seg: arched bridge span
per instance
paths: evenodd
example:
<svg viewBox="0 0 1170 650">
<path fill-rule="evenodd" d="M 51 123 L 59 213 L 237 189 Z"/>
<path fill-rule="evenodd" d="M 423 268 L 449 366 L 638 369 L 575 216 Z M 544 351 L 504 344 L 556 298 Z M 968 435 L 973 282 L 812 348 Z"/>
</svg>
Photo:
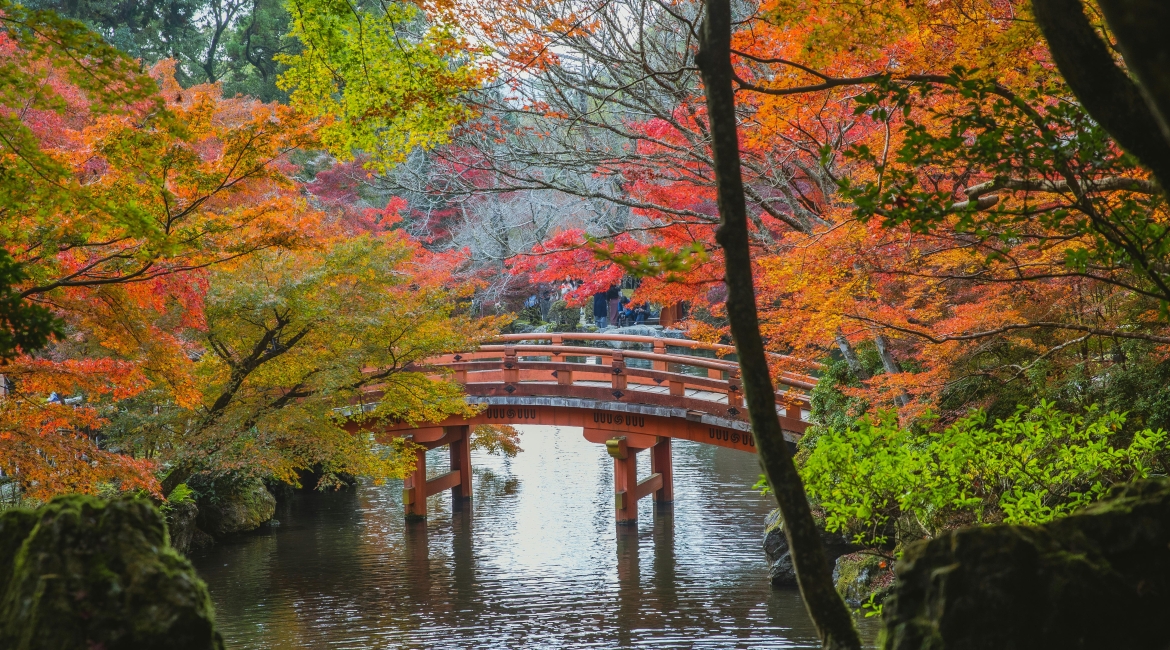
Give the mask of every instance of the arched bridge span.
<svg viewBox="0 0 1170 650">
<path fill-rule="evenodd" d="M 636 521 L 638 500 L 653 493 L 656 506 L 672 502 L 671 439 L 678 438 L 755 453 L 755 443 L 744 406 L 738 363 L 726 357 L 734 355 L 734 347 L 688 340 L 614 334 L 506 334 L 474 350 L 428 360 L 426 367 L 451 374 L 464 388 L 469 402 L 484 406 L 477 416 L 416 425 L 388 425 L 378 434 L 407 437 L 426 449 L 450 445 L 451 472 L 427 480 L 424 450 L 418 453 L 415 472 L 405 481 L 404 500 L 407 517 L 426 517 L 426 497 L 450 488 L 456 509 L 471 496 L 469 441 L 470 428 L 480 424 L 540 424 L 583 428 L 585 439 L 604 446 L 614 460 L 615 514 L 618 524 Z M 776 393 L 778 414 L 787 439 L 795 442 L 807 427 L 808 391 L 815 385 L 815 377 L 793 373 L 782 373 Z M 651 474 L 640 481 L 636 474 L 636 454 L 642 451 L 650 452 Z"/>
</svg>

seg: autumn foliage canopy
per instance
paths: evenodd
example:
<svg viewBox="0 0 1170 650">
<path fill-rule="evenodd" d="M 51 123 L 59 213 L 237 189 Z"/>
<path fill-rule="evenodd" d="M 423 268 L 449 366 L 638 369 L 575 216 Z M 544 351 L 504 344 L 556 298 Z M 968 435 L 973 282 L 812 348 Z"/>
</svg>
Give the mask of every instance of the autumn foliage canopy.
<svg viewBox="0 0 1170 650">
<path fill-rule="evenodd" d="M 173 62 L 134 62 L 74 22 L 4 4 L 0 34 L 0 229 L 12 291 L 0 298 L 34 326 L 13 332 L 0 407 L 0 470 L 33 498 L 109 485 L 156 491 L 196 472 L 245 473 L 291 481 L 306 467 L 379 476 L 401 474 L 403 457 L 345 433 L 333 414 L 373 387 L 386 391 L 377 416 L 419 420 L 466 410 L 457 390 L 407 370 L 410 362 L 481 339 L 498 324 L 478 316 L 507 310 L 509 290 L 574 283 L 564 299 L 574 307 L 613 284 L 636 278 L 635 302 L 690 307 L 682 326 L 696 339 L 729 340 L 705 94 L 695 62 L 702 3 L 640 0 L 435 1 L 378 5 L 296 0 L 287 3 L 287 28 L 300 47 L 275 56 L 287 103 L 224 95 L 221 84 L 180 85 Z M 774 369 L 825 374 L 813 398 L 817 424 L 850 426 L 865 413 L 907 426 L 950 426 L 977 410 L 1002 418 L 1042 401 L 1076 412 L 1093 403 L 1126 411 L 1125 394 L 1170 378 L 1165 366 L 1170 281 L 1166 195 L 1147 170 L 1090 117 L 1059 72 L 1026 0 L 877 1 L 861 3 L 765 0 L 740 6 L 731 48 L 757 301 L 768 348 L 785 355 Z M 1170 423 L 1170 406 L 1154 395 L 1133 410 L 1128 426 Z M 1085 16 L 1102 39 L 1110 37 L 1099 14 Z"/>
</svg>

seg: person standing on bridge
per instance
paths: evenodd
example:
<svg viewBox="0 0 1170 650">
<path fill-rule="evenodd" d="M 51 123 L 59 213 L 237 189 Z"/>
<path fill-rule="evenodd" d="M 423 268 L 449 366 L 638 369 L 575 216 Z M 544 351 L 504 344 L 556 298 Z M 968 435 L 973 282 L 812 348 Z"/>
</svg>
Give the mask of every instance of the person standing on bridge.
<svg viewBox="0 0 1170 650">
<path fill-rule="evenodd" d="M 604 329 L 607 325 L 607 300 L 605 292 L 600 292 L 593 295 L 593 312 L 594 318 L 599 329 Z"/>
</svg>

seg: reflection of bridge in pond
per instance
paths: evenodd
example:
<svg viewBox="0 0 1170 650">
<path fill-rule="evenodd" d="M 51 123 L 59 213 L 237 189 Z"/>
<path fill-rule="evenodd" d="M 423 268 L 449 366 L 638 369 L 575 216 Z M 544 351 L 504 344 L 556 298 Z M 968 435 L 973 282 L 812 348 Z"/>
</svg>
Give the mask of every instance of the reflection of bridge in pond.
<svg viewBox="0 0 1170 650">
<path fill-rule="evenodd" d="M 638 500 L 653 493 L 656 506 L 673 502 L 671 439 L 678 438 L 755 453 L 755 445 L 744 406 L 738 363 L 721 358 L 734 353 L 734 347 L 687 340 L 637 336 L 563 333 L 506 335 L 474 351 L 429 360 L 429 367 L 453 371 L 455 380 L 464 386 L 469 401 L 486 407 L 473 418 L 455 417 L 418 426 L 390 425 L 379 433 L 408 437 L 425 449 L 418 451 L 415 470 L 405 483 L 404 500 L 407 517 L 426 517 L 426 497 L 450 489 L 456 509 L 471 496 L 469 431 L 479 424 L 541 424 L 583 428 L 586 440 L 603 445 L 614 459 L 615 512 L 618 523 L 636 522 Z M 814 377 L 782 372 L 777 393 L 778 414 L 786 436 L 793 442 L 804 432 L 809 390 L 815 382 Z M 427 480 L 425 450 L 446 445 L 450 447 L 451 471 Z M 636 453 L 650 451 L 650 475 L 639 481 L 636 471 Z M 593 341 L 602 347 L 564 344 L 568 341 Z M 636 345 L 650 350 L 627 349 Z"/>
</svg>

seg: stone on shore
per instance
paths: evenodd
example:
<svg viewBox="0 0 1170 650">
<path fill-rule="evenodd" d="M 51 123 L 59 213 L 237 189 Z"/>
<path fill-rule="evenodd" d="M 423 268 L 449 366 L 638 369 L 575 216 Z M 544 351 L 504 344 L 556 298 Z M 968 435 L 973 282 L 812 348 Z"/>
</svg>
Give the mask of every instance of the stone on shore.
<svg viewBox="0 0 1170 650">
<path fill-rule="evenodd" d="M 765 520 L 766 531 L 764 539 L 764 550 L 769 562 L 769 575 L 772 587 L 791 588 L 797 587 L 795 571 L 790 554 L 787 539 L 784 531 L 779 509 L 774 509 Z M 861 546 L 854 544 L 844 533 L 830 533 L 822 528 L 821 539 L 830 563 L 834 562 L 841 556 L 861 550 Z"/>
<path fill-rule="evenodd" d="M 253 530 L 272 519 L 275 512 L 276 500 L 260 479 L 254 479 L 236 484 L 228 490 L 216 492 L 214 497 L 199 498 L 198 507 L 198 528 L 216 538 Z"/>
<path fill-rule="evenodd" d="M 1170 646 L 1167 624 L 1170 614 L 1170 480 L 1143 480 L 1115 488 L 1108 498 L 1066 518 L 1037 527 L 1005 525 L 960 529 L 934 539 L 908 546 L 899 565 L 893 594 L 884 606 L 883 646 L 886 650 L 999 649 L 1036 649 L 1085 650 L 1095 648 L 1160 649 Z"/>
<path fill-rule="evenodd" d="M 187 560 L 170 548 L 163 517 L 148 500 L 129 498 L 107 501 L 92 497 L 74 495 L 57 498 L 37 511 L 15 510 L 0 514 L 0 648 L 20 650 L 101 648 L 105 650 L 164 648 L 171 650 L 222 650 L 223 641 L 215 629 L 213 610 L 208 592 Z"/>
</svg>

